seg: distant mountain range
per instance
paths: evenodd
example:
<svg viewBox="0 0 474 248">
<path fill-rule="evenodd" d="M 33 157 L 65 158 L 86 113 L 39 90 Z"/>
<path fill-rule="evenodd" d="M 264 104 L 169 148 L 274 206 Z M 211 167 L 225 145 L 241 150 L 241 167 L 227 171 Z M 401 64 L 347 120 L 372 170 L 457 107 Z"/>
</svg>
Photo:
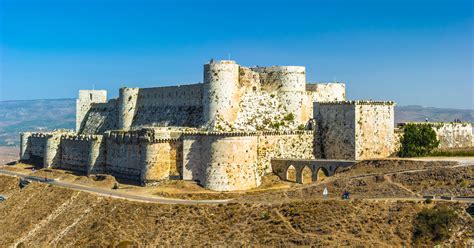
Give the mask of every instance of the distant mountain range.
<svg viewBox="0 0 474 248">
<path fill-rule="evenodd" d="M 19 145 L 19 133 L 26 131 L 43 131 L 57 129 L 75 129 L 75 99 L 54 99 L 52 100 L 34 100 L 12 101 L 0 101 L 0 145 L 15 146 Z M 469 122 L 474 123 L 474 110 L 450 109 L 444 108 L 425 107 L 414 105 L 408 106 L 397 106 L 395 110 L 395 122 L 423 121 L 427 118 L 431 121 L 452 121 L 456 119 Z"/>
</svg>

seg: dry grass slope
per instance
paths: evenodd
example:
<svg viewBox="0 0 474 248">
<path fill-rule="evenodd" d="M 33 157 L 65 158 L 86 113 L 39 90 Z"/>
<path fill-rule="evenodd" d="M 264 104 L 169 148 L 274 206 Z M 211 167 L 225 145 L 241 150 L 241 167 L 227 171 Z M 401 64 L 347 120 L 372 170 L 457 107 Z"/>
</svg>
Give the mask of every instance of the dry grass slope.
<svg viewBox="0 0 474 248">
<path fill-rule="evenodd" d="M 312 192 L 302 191 L 297 192 L 306 200 L 297 199 L 281 203 L 244 201 L 225 205 L 166 205 L 141 203 L 103 197 L 53 186 L 34 183 L 23 189 L 18 189 L 18 179 L 0 176 L 0 194 L 10 195 L 8 200 L 0 204 L 0 247 L 6 247 L 15 244 L 23 245 L 27 247 L 38 246 L 74 247 L 79 246 L 104 246 L 124 244 L 134 244 L 143 246 L 162 245 L 177 245 L 184 246 L 231 245 L 235 246 L 247 244 L 273 246 L 304 245 L 339 246 L 370 246 L 377 247 L 410 246 L 412 235 L 412 219 L 422 208 L 434 206 L 411 202 L 354 200 L 350 201 L 332 200 L 323 200 L 311 197 Z M 474 225 L 473 221 L 464 216 L 456 230 L 461 230 L 461 225 L 467 226 Z M 460 212 L 466 206 L 462 204 L 445 203 L 443 204 Z M 460 242 L 473 233 L 471 229 L 471 233 L 465 232 L 454 242 Z"/>
</svg>

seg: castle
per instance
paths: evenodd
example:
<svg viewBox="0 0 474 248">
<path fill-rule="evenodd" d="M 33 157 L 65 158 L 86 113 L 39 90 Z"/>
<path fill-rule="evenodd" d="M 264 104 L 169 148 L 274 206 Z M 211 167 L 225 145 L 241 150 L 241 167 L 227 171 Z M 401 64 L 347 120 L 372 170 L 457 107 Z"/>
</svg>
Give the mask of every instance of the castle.
<svg viewBox="0 0 474 248">
<path fill-rule="evenodd" d="M 313 84 L 306 82 L 305 66 L 244 67 L 231 60 L 211 61 L 204 65 L 204 83 L 177 86 L 148 88 L 121 88 L 117 99 L 107 100 L 107 92 L 102 90 L 80 90 L 76 106 L 76 132 L 62 130 L 40 133 L 21 133 L 20 159 L 32 161 L 49 167 L 83 172 L 88 174 L 105 173 L 137 181 L 144 184 L 171 179 L 192 180 L 209 189 L 219 191 L 245 190 L 258 187 L 264 174 L 272 172 L 271 160 L 285 158 L 314 159 L 335 159 L 358 160 L 389 157 L 397 148 L 397 136 L 394 125 L 394 103 L 389 101 L 346 101 L 345 84 L 339 83 Z"/>
</svg>

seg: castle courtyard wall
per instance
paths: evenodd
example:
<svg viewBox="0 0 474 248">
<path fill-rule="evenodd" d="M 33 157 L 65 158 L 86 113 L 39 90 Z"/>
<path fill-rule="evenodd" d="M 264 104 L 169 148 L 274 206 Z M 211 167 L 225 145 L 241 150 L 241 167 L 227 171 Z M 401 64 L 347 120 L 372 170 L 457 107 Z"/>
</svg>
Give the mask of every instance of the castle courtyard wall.
<svg viewBox="0 0 474 248">
<path fill-rule="evenodd" d="M 439 140 L 439 149 L 462 148 L 474 147 L 472 128 L 472 123 L 463 122 L 459 123 L 460 122 L 409 122 L 407 123 L 399 123 L 399 133 L 400 138 L 403 136 L 403 126 L 407 124 L 430 125 L 435 132 L 438 140 Z M 399 139 L 394 142 L 394 146 L 400 147 L 400 139 Z"/>
<path fill-rule="evenodd" d="M 472 123 L 457 123 L 451 122 L 449 123 L 433 123 L 433 128 L 437 135 L 437 137 L 440 142 L 439 149 L 455 148 L 464 148 L 473 146 L 472 141 Z"/>
</svg>

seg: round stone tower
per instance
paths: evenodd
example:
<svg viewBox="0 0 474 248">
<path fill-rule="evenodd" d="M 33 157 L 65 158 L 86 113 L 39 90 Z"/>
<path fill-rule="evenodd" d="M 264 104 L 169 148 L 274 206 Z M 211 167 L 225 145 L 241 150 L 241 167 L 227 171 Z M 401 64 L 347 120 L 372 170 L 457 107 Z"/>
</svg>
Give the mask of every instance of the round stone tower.
<svg viewBox="0 0 474 248">
<path fill-rule="evenodd" d="M 306 102 L 306 78 L 305 67 L 301 66 L 272 66 L 270 67 L 258 67 L 251 69 L 259 73 L 261 82 L 261 89 L 276 95 L 285 108 L 287 113 L 291 113 L 294 115 L 296 123 L 306 124 L 309 118 L 309 117 L 304 110 L 305 105 L 310 104 Z"/>
<path fill-rule="evenodd" d="M 263 90 L 268 92 L 272 92 L 276 91 L 280 92 L 297 91 L 304 92 L 305 90 L 306 78 L 305 67 L 301 66 L 273 66 L 269 67 L 256 67 L 252 68 L 252 70 L 259 73 Z"/>
<path fill-rule="evenodd" d="M 239 75 L 239 65 L 234 61 L 225 60 L 221 61 L 210 61 L 209 63 L 204 65 L 203 103 L 203 116 L 204 122 L 208 124 L 211 129 L 215 129 L 219 121 L 223 121 L 230 124 L 234 122 L 237 116 L 239 97 L 238 85 Z"/>
<path fill-rule="evenodd" d="M 128 130 L 132 125 L 133 119 L 136 111 L 139 88 L 127 88 L 125 87 L 120 89 L 119 96 L 119 114 L 118 127 L 119 129 Z"/>
</svg>

